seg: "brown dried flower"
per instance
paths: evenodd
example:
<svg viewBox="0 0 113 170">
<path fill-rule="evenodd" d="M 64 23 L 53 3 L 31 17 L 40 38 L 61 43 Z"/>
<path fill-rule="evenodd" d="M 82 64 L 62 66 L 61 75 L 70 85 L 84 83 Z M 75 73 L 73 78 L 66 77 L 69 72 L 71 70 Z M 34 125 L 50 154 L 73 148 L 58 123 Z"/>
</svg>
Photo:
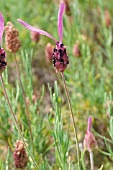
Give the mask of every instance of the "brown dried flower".
<svg viewBox="0 0 113 170">
<path fill-rule="evenodd" d="M 36 32 L 32 31 L 30 33 L 31 40 L 35 42 L 38 42 L 40 38 L 40 34 Z"/>
<path fill-rule="evenodd" d="M 17 140 L 15 143 L 15 149 L 13 155 L 15 167 L 18 168 L 25 169 L 27 165 L 28 161 L 28 157 L 25 150 L 24 145 L 22 141 L 23 140 Z"/>
<path fill-rule="evenodd" d="M 105 10 L 105 18 L 106 26 L 108 29 L 111 24 L 111 21 L 110 14 L 108 10 Z"/>
<path fill-rule="evenodd" d="M 5 39 L 6 49 L 11 52 L 14 53 L 16 53 L 19 49 L 21 45 L 21 44 L 18 38 L 19 34 L 18 30 L 14 28 L 14 25 L 10 22 L 9 21 L 5 27 L 6 34 L 5 35 Z"/>
<path fill-rule="evenodd" d="M 81 57 L 81 53 L 79 47 L 79 42 L 78 42 L 74 45 L 73 50 L 73 56 L 77 57 Z"/>
<path fill-rule="evenodd" d="M 45 51 L 46 61 L 49 62 L 47 63 L 52 62 L 53 49 L 54 49 L 53 45 L 50 43 L 49 42 L 46 46 Z"/>
<path fill-rule="evenodd" d="M 65 11 L 67 16 L 71 16 L 72 15 L 71 10 L 69 5 L 69 1 L 67 0 L 63 0 L 65 4 Z"/>
</svg>

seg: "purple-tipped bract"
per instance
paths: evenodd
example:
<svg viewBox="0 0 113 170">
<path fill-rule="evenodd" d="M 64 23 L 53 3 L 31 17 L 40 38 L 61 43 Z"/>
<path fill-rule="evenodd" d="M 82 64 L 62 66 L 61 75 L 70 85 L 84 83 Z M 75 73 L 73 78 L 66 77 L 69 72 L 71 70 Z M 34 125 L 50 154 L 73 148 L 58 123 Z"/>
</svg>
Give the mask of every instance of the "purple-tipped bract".
<svg viewBox="0 0 113 170">
<path fill-rule="evenodd" d="M 28 29 L 30 30 L 38 33 L 46 36 L 54 40 L 56 44 L 56 42 L 57 42 L 55 38 L 51 35 L 45 31 L 38 29 L 34 27 L 33 27 L 22 20 L 21 19 L 17 19 L 18 21 L 19 22 Z"/>
<path fill-rule="evenodd" d="M 1 44 L 3 32 L 4 30 L 4 19 L 1 12 L 0 13 L 0 44 Z"/>
<path fill-rule="evenodd" d="M 91 132 L 92 123 L 92 119 L 91 115 L 88 119 L 88 123 L 87 130 L 88 133 Z"/>
<path fill-rule="evenodd" d="M 63 25 L 62 18 L 65 7 L 66 6 L 62 3 L 60 6 L 58 14 L 58 31 L 60 40 L 60 44 L 62 44 L 62 37 L 63 29 Z"/>
</svg>

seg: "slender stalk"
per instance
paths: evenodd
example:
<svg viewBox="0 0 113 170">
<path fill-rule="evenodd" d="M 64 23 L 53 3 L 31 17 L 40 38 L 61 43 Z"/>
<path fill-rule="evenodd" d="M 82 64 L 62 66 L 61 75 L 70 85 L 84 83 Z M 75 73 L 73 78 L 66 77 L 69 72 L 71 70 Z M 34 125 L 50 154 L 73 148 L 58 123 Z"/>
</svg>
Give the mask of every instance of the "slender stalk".
<svg viewBox="0 0 113 170">
<path fill-rule="evenodd" d="M 66 94 L 68 100 L 68 104 L 70 109 L 72 120 L 73 125 L 74 129 L 75 136 L 76 144 L 77 153 L 78 165 L 79 170 L 80 170 L 80 161 L 79 150 L 79 146 L 77 134 L 76 127 L 74 119 L 74 114 L 72 108 L 70 99 L 67 87 L 64 75 L 63 71 L 61 74 L 63 81 Z"/>
<path fill-rule="evenodd" d="M 91 152 L 93 151 L 89 152 L 90 156 L 90 160 L 91 170 L 94 170 L 94 161 L 93 156 L 93 152 Z"/>
<path fill-rule="evenodd" d="M 30 137 L 33 145 L 33 139 L 31 127 L 30 122 L 30 117 L 28 107 L 26 101 L 26 97 L 24 89 L 22 83 L 21 79 L 20 74 L 18 63 L 16 57 L 16 53 L 14 53 L 14 56 L 16 68 L 17 72 L 20 85 L 21 88 L 24 101 L 26 112 L 26 117 L 28 122 L 30 133 Z"/>
<path fill-rule="evenodd" d="M 84 157 L 85 151 L 81 151 L 81 161 L 83 169 L 84 170 L 86 170 L 85 166 Z"/>
<path fill-rule="evenodd" d="M 23 136 L 20 128 L 18 122 L 14 113 L 10 102 L 8 97 L 6 89 L 4 83 L 2 76 L 1 74 L 0 76 L 2 85 L 4 92 L 5 97 L 7 102 L 10 109 L 11 114 L 14 120 L 14 122 L 15 124 L 21 139 L 22 139 L 23 142 L 26 149 L 29 154 L 29 155 L 31 158 L 34 165 L 37 169 L 39 169 L 37 164 L 34 159 L 31 153 L 30 152 L 30 151 L 26 144 Z"/>
</svg>

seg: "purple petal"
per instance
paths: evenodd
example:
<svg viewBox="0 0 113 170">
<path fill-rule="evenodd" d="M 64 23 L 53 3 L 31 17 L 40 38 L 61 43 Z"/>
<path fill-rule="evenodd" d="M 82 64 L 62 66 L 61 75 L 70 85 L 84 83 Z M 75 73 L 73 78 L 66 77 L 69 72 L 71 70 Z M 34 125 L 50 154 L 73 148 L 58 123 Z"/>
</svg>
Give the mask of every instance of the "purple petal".
<svg viewBox="0 0 113 170">
<path fill-rule="evenodd" d="M 87 130 L 88 134 L 91 130 L 92 123 L 92 119 L 91 115 L 88 119 L 88 123 Z"/>
<path fill-rule="evenodd" d="M 4 29 L 4 19 L 1 12 L 0 13 L 0 44 L 2 40 L 2 37 Z"/>
<path fill-rule="evenodd" d="M 32 31 L 37 32 L 40 34 L 44 35 L 54 40 L 56 44 L 56 42 L 57 42 L 55 38 L 53 36 L 46 32 L 42 30 L 38 29 L 34 27 L 33 27 L 22 20 L 21 19 L 17 19 L 18 21 L 19 22 L 23 25 L 28 29 Z"/>
<path fill-rule="evenodd" d="M 60 43 L 62 43 L 62 37 L 63 25 L 62 18 L 65 7 L 65 4 L 63 3 L 61 3 L 58 14 L 58 32 L 60 40 Z"/>
</svg>

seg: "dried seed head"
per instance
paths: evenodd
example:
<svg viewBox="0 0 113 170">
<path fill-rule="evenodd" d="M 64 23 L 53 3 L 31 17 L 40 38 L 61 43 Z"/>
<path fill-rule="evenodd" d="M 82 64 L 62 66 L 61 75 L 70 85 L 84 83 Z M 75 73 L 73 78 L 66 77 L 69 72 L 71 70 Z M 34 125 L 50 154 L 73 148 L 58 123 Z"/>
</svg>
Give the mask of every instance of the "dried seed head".
<svg viewBox="0 0 113 170">
<path fill-rule="evenodd" d="M 31 40 L 35 42 L 38 42 L 40 38 L 40 34 L 36 32 L 32 31 L 30 33 Z"/>
<path fill-rule="evenodd" d="M 67 55 L 66 48 L 63 44 L 59 44 L 59 41 L 56 45 L 56 49 L 55 47 L 53 53 L 53 58 L 52 56 L 53 60 L 54 67 L 56 68 L 56 71 L 64 72 L 64 71 L 67 67 L 68 63 L 69 65 L 69 60 Z"/>
<path fill-rule="evenodd" d="M 111 24 L 111 21 L 110 14 L 108 10 L 105 10 L 105 18 L 106 26 L 108 29 Z"/>
<path fill-rule="evenodd" d="M 69 1 L 67 0 L 63 0 L 65 4 L 65 11 L 67 16 L 71 16 L 72 15 L 71 10 L 69 5 Z"/>
<path fill-rule="evenodd" d="M 19 49 L 21 45 L 21 44 L 18 38 L 19 34 L 18 30 L 14 28 L 14 25 L 10 22 L 8 22 L 5 28 L 6 34 L 5 35 L 5 39 L 6 49 L 11 52 L 14 53 L 16 53 Z"/>
<path fill-rule="evenodd" d="M 45 51 L 46 60 L 47 62 L 51 62 L 52 61 L 53 49 L 54 49 L 52 44 L 50 43 L 49 42 L 46 46 Z"/>
<path fill-rule="evenodd" d="M 81 53 L 79 47 L 79 43 L 78 42 L 74 45 L 73 50 L 73 56 L 76 57 L 81 57 Z"/>
<path fill-rule="evenodd" d="M 6 53 L 5 55 L 5 50 L 2 48 L 0 48 L 0 76 L 5 69 L 7 64 L 7 62 L 5 61 Z"/>
<path fill-rule="evenodd" d="M 15 149 L 13 155 L 15 167 L 18 168 L 25 169 L 27 165 L 28 161 L 28 157 L 25 150 L 23 142 L 21 140 L 17 140 L 15 143 Z"/>
</svg>

